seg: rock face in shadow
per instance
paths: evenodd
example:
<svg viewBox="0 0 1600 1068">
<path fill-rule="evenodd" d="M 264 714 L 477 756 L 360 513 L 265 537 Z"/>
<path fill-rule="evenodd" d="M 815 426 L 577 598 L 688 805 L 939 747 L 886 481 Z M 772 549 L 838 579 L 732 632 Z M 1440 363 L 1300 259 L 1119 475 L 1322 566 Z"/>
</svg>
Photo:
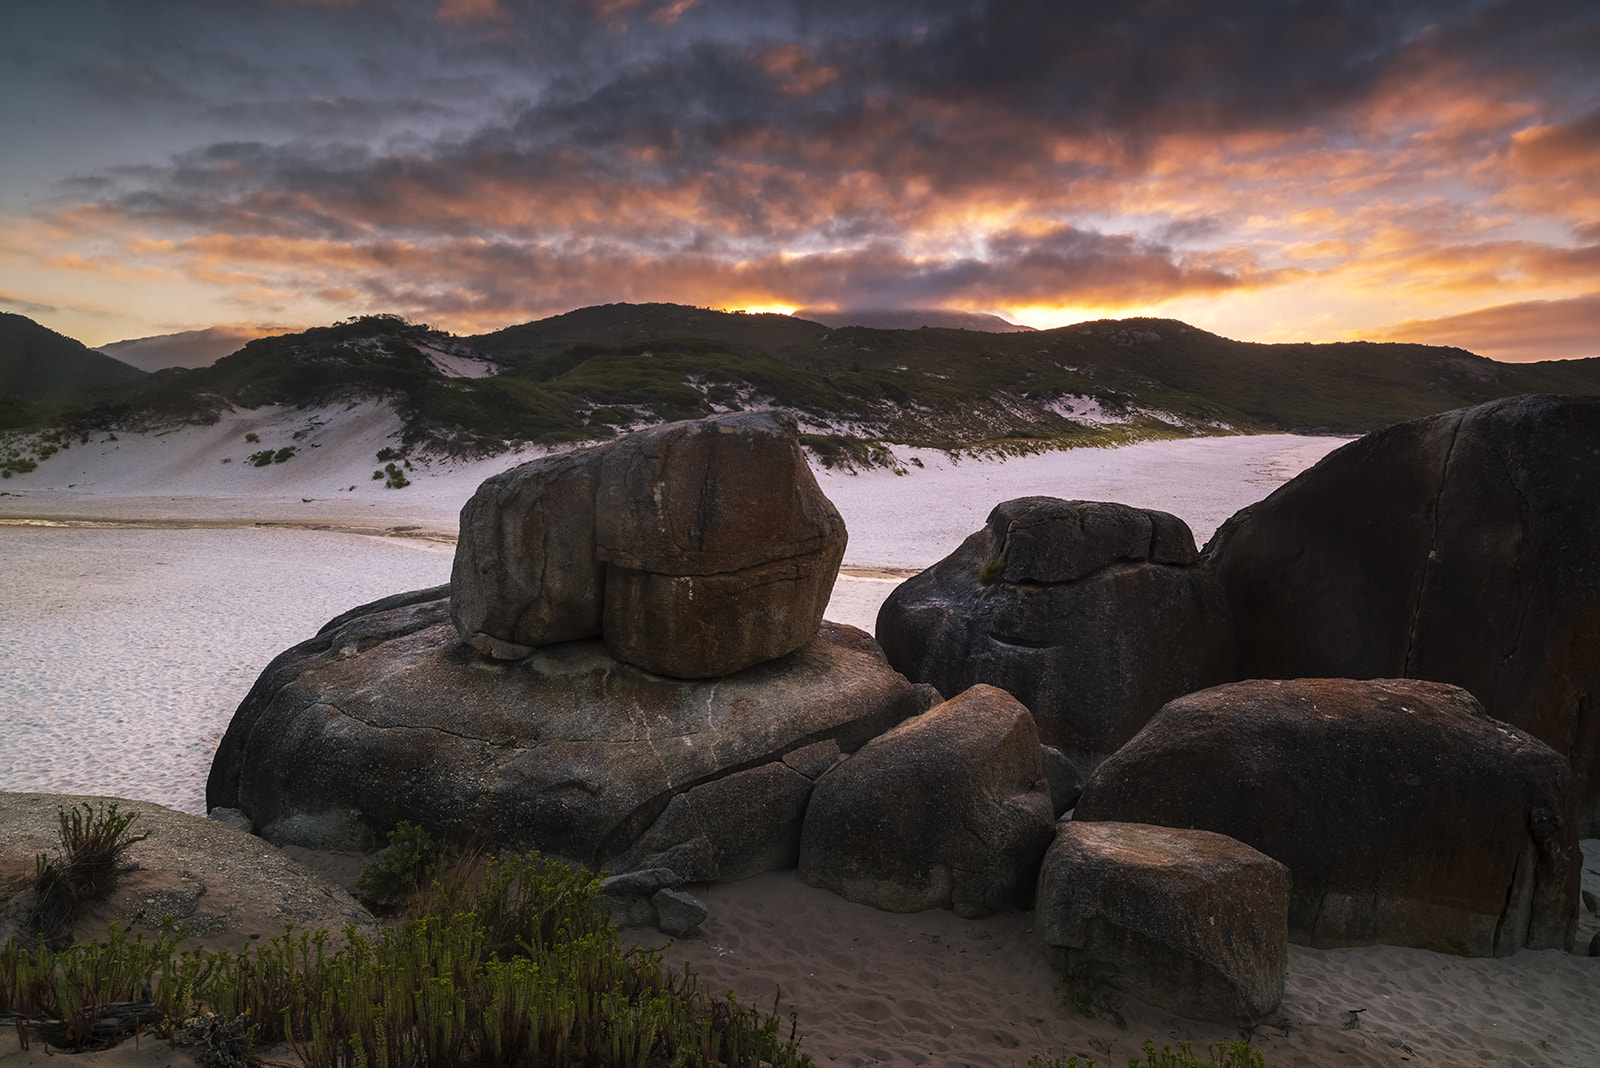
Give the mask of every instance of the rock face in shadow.
<svg viewBox="0 0 1600 1068">
<path fill-rule="evenodd" d="M 495 659 L 518 659 L 537 646 L 600 635 L 615 658 L 652 672 L 682 678 L 718 677 L 789 653 L 811 640 L 826 607 L 846 544 L 844 523 L 817 485 L 800 448 L 794 419 L 783 412 L 746 412 L 652 428 L 608 444 L 534 461 L 487 480 L 463 509 L 452 587 L 452 616 L 461 638 Z"/>
<path fill-rule="evenodd" d="M 57 852 L 59 811 L 87 802 L 97 811 L 115 801 L 121 813 L 139 814 L 128 830 L 133 836 L 149 831 L 149 837 L 131 846 L 124 858 L 131 868 L 104 899 L 84 904 L 72 933 L 75 940 L 104 939 L 108 922 L 119 922 L 125 931 L 157 932 L 165 915 L 193 932 L 183 948 L 199 944 L 236 953 L 259 940 L 282 934 L 288 924 L 301 931 L 327 930 L 335 934 L 334 945 L 343 944 L 338 934 L 351 924 L 369 939 L 379 934 L 376 919 L 346 892 L 250 834 L 229 828 L 217 821 L 176 811 L 151 802 L 93 796 L 16 793 L 0 793 L 0 884 L 13 877 L 32 873 L 36 854 Z M 0 912 L 0 946 L 14 932 Z"/>
<path fill-rule="evenodd" d="M 1133 996 L 1186 1017 L 1251 1027 L 1275 1011 L 1283 998 L 1287 965 L 1287 919 L 1290 881 L 1288 868 L 1240 842 L 1212 832 L 1123 823 L 1066 821 L 1042 864 L 1036 907 L 1036 928 L 1053 967 L 1065 974 L 1077 969 Z"/>
<path fill-rule="evenodd" d="M 806 815 L 800 844 L 799 872 L 803 881 L 887 911 L 909 912 L 942 906 L 969 917 L 1026 904 L 1033 892 L 1038 864 L 1054 833 L 1050 794 L 1042 768 L 1037 730 L 1027 709 L 1003 691 L 980 684 L 875 739 L 818 779 Z"/>
<path fill-rule="evenodd" d="M 1528 395 L 1388 427 L 1347 445 L 1223 525 L 1204 553 L 1233 604 L 1244 678 L 1407 677 L 1454 683 L 1472 692 L 1491 715 L 1546 741 L 1571 761 L 1581 833 L 1600 834 L 1600 399 Z"/>
<path fill-rule="evenodd" d="M 535 849 L 595 868 L 632 853 L 637 840 L 668 814 L 680 794 L 692 811 L 711 783 L 763 768 L 823 742 L 847 753 L 928 705 L 925 695 L 862 645 L 867 637 L 852 628 L 825 627 L 794 653 L 722 678 L 703 681 L 670 680 L 618 661 L 596 640 L 555 643 L 517 661 L 489 661 L 459 640 L 443 589 L 393 597 L 347 613 L 270 664 L 236 713 L 214 759 L 208 786 L 208 808 L 239 808 L 271 842 L 351 847 L 405 818 L 448 840 L 484 840 L 500 848 Z M 702 835 L 718 864 L 748 872 L 756 858 L 783 855 L 771 842 L 733 841 L 728 833 Z M 740 797 L 739 779 L 722 787 Z"/>
<path fill-rule="evenodd" d="M 1307 679 L 1236 683 L 1185 696 L 1167 704 L 1135 738 L 1095 770 L 1076 805 L 1075 819 L 1204 829 L 1233 837 L 1288 866 L 1292 877 L 1288 924 L 1290 940 L 1318 947 L 1387 943 L 1471 956 L 1507 955 L 1524 948 L 1568 948 L 1577 918 L 1580 857 L 1566 762 L 1528 733 L 1488 718 L 1470 694 L 1455 686 L 1412 680 Z"/>
<path fill-rule="evenodd" d="M 1198 561 L 1191 532 L 1181 520 L 1166 513 L 1107 503 L 1028 497 L 996 505 L 985 525 L 948 557 L 898 586 L 881 607 L 875 631 L 891 663 L 909 677 L 953 694 L 979 682 L 1001 687 L 1016 696 L 1035 716 L 1043 743 L 1060 751 L 1081 777 L 1140 729 L 1166 700 L 1237 677 L 1229 608 L 1221 586 Z"/>
</svg>

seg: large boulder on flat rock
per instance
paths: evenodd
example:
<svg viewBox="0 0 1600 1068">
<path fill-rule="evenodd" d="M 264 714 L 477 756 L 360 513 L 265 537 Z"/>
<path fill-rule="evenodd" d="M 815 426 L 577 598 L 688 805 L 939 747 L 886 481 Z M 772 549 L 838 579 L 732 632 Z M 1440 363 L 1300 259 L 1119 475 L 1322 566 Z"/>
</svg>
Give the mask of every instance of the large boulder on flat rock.
<svg viewBox="0 0 1600 1068">
<path fill-rule="evenodd" d="M 488 479 L 464 508 L 452 583 L 452 617 L 461 637 L 489 656 L 513 660 L 552 642 L 602 636 L 615 658 L 661 675 L 693 679 L 723 675 L 790 653 L 811 639 L 827 605 L 846 543 L 844 523 L 816 483 L 801 449 L 794 418 L 778 412 L 745 412 L 651 428 L 611 443 L 537 460 Z"/>
<path fill-rule="evenodd" d="M 1062 973 L 1081 972 L 1149 1003 L 1190 1018 L 1252 1027 L 1277 1009 L 1284 993 L 1287 962 L 1288 868 L 1235 839 L 1210 832 L 1125 823 L 1065 821 L 1043 862 L 1036 903 L 1036 927 L 1052 965 Z"/>
<path fill-rule="evenodd" d="M 0 792 L 0 888 L 14 877 L 32 874 L 37 854 L 59 852 L 58 813 L 88 804 L 95 813 L 114 803 L 121 814 L 138 813 L 128 830 L 130 835 L 150 834 L 125 852 L 126 869 L 113 890 L 100 900 L 83 903 L 71 933 L 73 940 L 103 939 L 110 921 L 131 932 L 157 932 L 166 916 L 192 933 L 183 945 L 235 952 L 283 932 L 288 925 L 302 931 L 328 930 L 336 935 L 352 924 L 368 938 L 378 937 L 378 923 L 350 894 L 254 836 L 229 828 L 220 822 L 144 801 L 95 796 Z M 17 932 L 18 913 L 29 905 L 25 894 L 0 913 L 0 946 Z"/>
<path fill-rule="evenodd" d="M 240 809 L 269 841 L 351 847 L 408 819 L 440 838 L 483 841 L 498 848 L 536 849 L 592 868 L 627 854 L 683 793 L 692 813 L 712 783 L 829 742 L 848 753 L 927 705 L 922 692 L 848 635 L 841 641 L 826 627 L 798 651 L 709 682 L 669 679 L 617 661 L 598 640 L 558 642 L 517 661 L 486 660 L 458 640 L 446 596 L 433 597 L 399 596 L 353 612 L 273 660 L 238 709 L 217 751 L 208 783 L 208 806 Z M 754 826 L 743 840 L 716 837 L 718 862 L 740 872 L 781 846 L 753 840 Z M 779 836 L 791 834 L 776 813 L 768 826 Z M 723 788 L 742 797 L 740 779 Z"/>
<path fill-rule="evenodd" d="M 597 447 L 531 461 L 485 480 L 462 509 L 451 583 L 451 613 L 460 636 L 486 655 L 515 660 L 540 645 L 597 636 L 601 633 L 605 566 L 597 559 L 595 545 L 595 504 L 604 453 Z"/>
<path fill-rule="evenodd" d="M 1229 607 L 1221 586 L 1198 561 L 1192 534 L 1182 520 L 1166 513 L 1109 503 L 1026 497 L 995 506 L 985 526 L 949 556 L 898 586 L 880 608 L 875 632 L 892 664 L 912 679 L 953 694 L 981 681 L 1008 690 L 1034 713 L 1043 743 L 1060 751 L 1080 777 L 1131 737 L 1167 699 L 1236 678 Z"/>
<path fill-rule="evenodd" d="M 805 815 L 800 845 L 799 874 L 805 882 L 887 911 L 908 912 L 943 906 L 969 918 L 1026 904 L 1033 892 L 1038 865 L 1054 833 L 1050 794 L 1041 763 L 1037 730 L 1026 708 L 1000 689 L 979 684 L 875 739 L 818 779 Z"/>
<path fill-rule="evenodd" d="M 1209 830 L 1236 838 L 1288 866 L 1292 877 L 1289 918 L 1290 940 L 1320 948 L 1385 943 L 1471 956 L 1507 955 L 1524 948 L 1566 948 L 1577 918 L 1580 858 L 1565 760 L 1525 731 L 1488 718 L 1470 694 L 1455 686 L 1413 680 L 1246 681 L 1188 695 L 1167 704 L 1135 738 L 1102 764 L 1086 784 L 1074 813 L 1077 820 L 1130 822 Z"/>
<path fill-rule="evenodd" d="M 1206 557 L 1226 589 L 1235 615 L 1244 678 L 1407 677 L 1453 683 L 1473 692 L 1491 716 L 1534 734 L 1571 761 L 1581 833 L 1600 833 L 1600 397 L 1524 396 L 1391 426 L 1345 446 L 1223 525 L 1206 549 Z"/>
</svg>

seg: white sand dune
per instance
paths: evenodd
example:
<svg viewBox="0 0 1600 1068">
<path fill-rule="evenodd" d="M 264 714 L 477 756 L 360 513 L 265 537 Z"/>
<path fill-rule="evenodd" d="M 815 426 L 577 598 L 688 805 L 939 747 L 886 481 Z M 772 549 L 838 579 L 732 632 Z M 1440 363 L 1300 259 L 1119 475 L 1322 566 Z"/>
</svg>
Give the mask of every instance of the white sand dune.
<svg viewBox="0 0 1600 1068">
<path fill-rule="evenodd" d="M 411 487 L 390 491 L 372 478 L 378 449 L 398 446 L 398 422 L 377 406 L 316 414 L 267 409 L 231 416 L 215 426 L 80 442 L 0 486 L 0 565 L 7 579 L 0 605 L 0 789 L 115 794 L 200 813 L 211 752 L 239 701 L 270 658 L 356 603 L 447 580 L 457 512 L 481 479 L 517 461 L 413 462 Z M 712 916 L 698 933 L 669 947 L 668 961 L 691 960 L 715 989 L 735 988 L 747 1002 L 768 1003 L 779 985 L 807 1050 L 823 1065 L 1025 1065 L 1032 1054 L 1093 1056 L 1103 1065 L 1125 1063 L 1143 1038 L 1204 1044 L 1238 1035 L 1123 1000 L 1129 1030 L 1083 1019 L 1064 1007 L 1022 913 L 964 922 L 943 911 L 891 917 L 804 886 L 789 872 L 704 890 Z M 1292 949 L 1289 990 L 1279 1017 L 1253 1034 L 1272 1067 L 1367 1065 L 1600 1065 L 1600 1027 L 1592 1008 L 1600 986 L 1600 960 L 1545 950 L 1502 960 L 1468 960 L 1388 947 L 1320 951 Z M 896 575 L 929 565 L 956 547 L 1000 500 L 1031 494 L 1110 500 L 1167 510 L 1187 520 L 1202 543 L 1226 516 L 1258 499 L 1341 443 L 1338 439 L 1272 436 L 1164 442 L 983 462 L 903 449 L 908 474 L 819 472 L 819 481 L 845 517 L 851 541 L 829 616 L 869 628 Z M 155 1043 L 99 1056 L 109 1062 L 188 1063 Z M 294 445 L 293 459 L 259 469 L 245 464 L 249 452 Z M 22 1054 L 0 1038 L 0 1065 L 33 1064 L 41 1051 Z M 1600 843 L 1588 842 L 1589 888 L 1600 889 Z M 1580 947 L 1597 931 L 1596 917 L 1584 914 Z"/>
</svg>

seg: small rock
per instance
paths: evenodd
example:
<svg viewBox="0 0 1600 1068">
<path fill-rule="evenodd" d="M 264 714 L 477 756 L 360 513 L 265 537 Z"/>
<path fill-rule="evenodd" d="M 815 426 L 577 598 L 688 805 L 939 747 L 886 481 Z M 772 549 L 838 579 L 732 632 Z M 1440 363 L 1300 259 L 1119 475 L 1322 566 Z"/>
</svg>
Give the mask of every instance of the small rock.
<svg viewBox="0 0 1600 1068">
<path fill-rule="evenodd" d="M 685 936 L 706 919 L 708 912 L 706 905 L 694 896 L 676 889 L 667 888 L 659 891 L 651 897 L 650 901 L 657 913 L 657 929 L 665 934 L 676 937 Z"/>
</svg>

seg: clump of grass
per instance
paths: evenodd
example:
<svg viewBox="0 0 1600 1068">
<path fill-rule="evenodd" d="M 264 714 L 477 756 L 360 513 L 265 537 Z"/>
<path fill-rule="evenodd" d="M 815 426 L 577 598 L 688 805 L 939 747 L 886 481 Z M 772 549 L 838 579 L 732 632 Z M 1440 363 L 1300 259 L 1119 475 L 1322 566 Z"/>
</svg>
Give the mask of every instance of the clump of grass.
<svg viewBox="0 0 1600 1068">
<path fill-rule="evenodd" d="M 412 484 L 401 469 L 394 462 L 390 462 L 385 465 L 382 473 L 386 476 L 385 488 L 392 489 L 400 489 Z M 378 477 L 379 473 L 375 471 L 374 478 Z"/>
<path fill-rule="evenodd" d="M 1002 558 L 996 557 L 988 560 L 980 568 L 977 577 L 978 583 L 983 586 L 988 586 L 998 583 L 1003 579 L 1006 564 Z"/>
<path fill-rule="evenodd" d="M 24 921 L 30 929 L 50 943 L 57 944 L 68 937 L 80 905 L 109 893 L 118 880 L 126 851 L 150 833 L 130 834 L 130 827 L 139 814 L 120 812 L 116 801 L 97 810 L 86 801 L 70 809 L 58 810 L 58 855 L 38 854 L 33 874 L 24 876 L 11 887 L 11 894 L 32 893 L 32 900 Z"/>
<path fill-rule="evenodd" d="M 277 450 L 267 449 L 251 453 L 246 460 L 255 467 L 263 467 L 278 463 L 282 463 L 292 458 L 297 452 L 297 447 L 287 446 Z"/>
</svg>

